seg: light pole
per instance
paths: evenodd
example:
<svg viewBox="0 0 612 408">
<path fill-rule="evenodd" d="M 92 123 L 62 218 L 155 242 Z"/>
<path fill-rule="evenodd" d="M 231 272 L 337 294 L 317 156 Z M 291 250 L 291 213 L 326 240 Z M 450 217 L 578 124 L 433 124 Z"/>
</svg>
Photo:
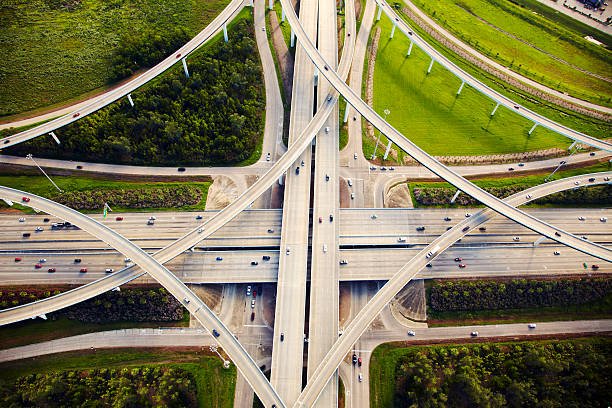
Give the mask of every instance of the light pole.
<svg viewBox="0 0 612 408">
<path fill-rule="evenodd" d="M 376 153 L 380 140 L 381 134 L 379 131 L 379 133 L 375 147 L 375 149 L 373 154 L 371 157 L 371 158 L 373 161 L 376 157 Z M 390 111 L 389 109 L 386 109 L 382 112 L 384 112 L 384 120 L 386 123 L 386 119 L 387 117 L 389 113 L 390 115 Z"/>
<path fill-rule="evenodd" d="M 26 158 L 32 161 L 38 168 L 47 178 L 52 184 L 59 192 L 63 192 L 56 184 L 47 174 L 38 164 L 34 159 L 32 155 L 33 154 L 28 154 L 27 153 Z"/>
</svg>

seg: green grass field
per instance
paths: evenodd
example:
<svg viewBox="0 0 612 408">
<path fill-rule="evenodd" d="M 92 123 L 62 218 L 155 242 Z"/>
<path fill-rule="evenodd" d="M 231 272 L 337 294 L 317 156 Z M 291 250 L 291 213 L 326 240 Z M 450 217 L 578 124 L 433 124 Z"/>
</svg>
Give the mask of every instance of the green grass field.
<svg viewBox="0 0 612 408">
<path fill-rule="evenodd" d="M 414 4 L 463 41 L 487 56 L 521 74 L 555 89 L 592 102 L 610 106 L 612 94 L 612 85 L 600 78 L 609 78 L 612 55 L 603 47 L 588 42 L 579 33 L 545 17 L 538 13 L 521 7 L 506 0 L 442 0 L 435 3 L 416 0 Z M 610 43 L 611 37 L 604 34 L 597 35 L 603 42 Z"/>
<path fill-rule="evenodd" d="M 63 190 L 67 192 L 74 191 L 100 190 L 107 189 L 154 188 L 152 187 L 177 186 L 183 184 L 180 182 L 129 182 L 80 177 L 53 176 L 54 182 Z M 23 190 L 45 197 L 56 194 L 57 191 L 44 176 L 32 176 L 0 175 L 0 185 L 7 187 Z M 194 206 L 188 206 L 182 207 L 145 209 L 113 208 L 114 211 L 121 212 L 135 211 L 140 212 L 151 210 L 160 211 L 193 211 L 204 210 L 206 201 L 206 193 L 211 183 L 206 181 L 189 182 L 189 184 L 198 187 L 205 193 L 200 203 Z M 15 208 L 22 209 L 27 212 L 33 212 L 29 208 L 15 204 Z"/>
<path fill-rule="evenodd" d="M 382 29 L 374 75 L 374 109 L 381 114 L 385 109 L 389 109 L 388 121 L 407 137 L 430 154 L 437 155 L 471 155 L 522 152 L 569 145 L 568 139 L 540 127 L 528 136 L 532 122 L 501 106 L 494 116 L 489 116 L 496 104 L 468 86 L 464 87 L 460 96 L 456 95 L 461 81 L 438 64 L 434 63 L 431 73 L 427 74 L 430 59 L 415 46 L 410 57 L 405 57 L 410 42 L 402 35 L 396 32 L 395 39 L 389 40 L 391 24 L 386 18 L 377 23 Z M 367 150 L 370 143 L 364 143 L 364 151 L 367 158 L 371 152 Z"/>
<path fill-rule="evenodd" d="M 44 0 L 21 1 L 17 0 L 5 0 L 0 5 L 0 58 L 3 62 L 0 66 L 0 82 L 12 85 L 0 87 L 0 117 L 76 100 L 85 93 L 105 88 L 110 77 L 110 58 L 115 47 L 126 33 L 142 31 L 146 27 L 155 27 L 156 32 L 163 32 L 173 26 L 184 26 L 190 35 L 194 35 L 206 26 L 227 4 L 228 0 L 167 0 L 162 2 L 151 0 L 81 0 L 77 9 L 66 11 L 59 2 Z"/>
<path fill-rule="evenodd" d="M 212 408 L 232 407 L 236 380 L 236 367 L 232 364 L 229 369 L 224 369 L 222 362 L 216 355 L 212 356 L 203 351 L 176 351 L 156 348 L 139 350 L 127 349 L 102 350 L 72 352 L 38 357 L 34 359 L 21 360 L 1 364 L 0 385 L 12 381 L 21 376 L 33 373 L 74 369 L 84 370 L 98 368 L 146 366 L 160 365 L 181 368 L 190 372 L 196 380 L 199 403 L 199 407 Z"/>
</svg>

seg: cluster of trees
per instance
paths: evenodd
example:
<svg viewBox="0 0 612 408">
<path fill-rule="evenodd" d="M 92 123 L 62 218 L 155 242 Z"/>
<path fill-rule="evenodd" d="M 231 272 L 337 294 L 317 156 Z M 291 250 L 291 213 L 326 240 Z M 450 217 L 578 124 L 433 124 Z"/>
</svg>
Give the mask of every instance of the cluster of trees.
<svg viewBox="0 0 612 408">
<path fill-rule="evenodd" d="M 193 376 L 188 372 L 179 368 L 143 366 L 145 367 L 127 367 L 119 369 L 97 369 L 86 371 L 73 370 L 40 374 L 32 374 L 20 377 L 13 383 L 4 386 L 1 392 L 1 405 L 7 407 L 74 407 L 78 406 L 97 407 L 197 407 L 197 390 Z"/>
<path fill-rule="evenodd" d="M 551 343 L 527 342 L 508 344 L 483 344 L 413 348 L 397 360 L 395 368 L 395 384 L 394 407 L 402 407 L 596 407 L 607 406 L 612 398 L 612 389 L 609 385 L 607 373 L 612 369 L 611 358 L 612 348 L 609 340 L 595 340 L 591 342 L 565 341 Z"/>
<path fill-rule="evenodd" d="M 592 279 L 563 279 L 553 280 L 519 279 L 507 281 L 490 280 L 458 281 L 435 281 L 429 289 L 429 306 L 434 311 L 442 312 L 447 311 L 460 311 L 493 310 L 558 306 L 586 304 L 599 301 L 605 298 L 612 298 L 612 279 L 600 278 Z"/>
<path fill-rule="evenodd" d="M 586 188 L 581 188 L 573 190 L 567 190 L 544 197 L 534 201 L 534 203 L 542 205 L 572 205 L 576 204 L 587 205 L 608 205 L 612 204 L 612 185 L 603 185 Z M 414 187 L 413 191 L 416 202 L 420 205 L 442 205 L 440 206 L 450 205 L 450 201 L 457 190 L 449 188 L 428 188 Z M 486 187 L 483 189 L 499 198 L 504 198 L 522 191 L 532 186 L 515 184 L 517 185 L 498 187 Z M 465 194 L 460 194 L 455 202 L 456 205 L 465 206 L 472 206 L 479 205 L 479 202 Z"/>
<path fill-rule="evenodd" d="M 205 194 L 198 187 L 187 185 L 181 186 L 169 186 L 150 188 L 94 190 L 65 192 L 61 194 L 56 194 L 51 197 L 52 200 L 78 210 L 88 210 L 101 209 L 104 202 L 108 203 L 111 207 L 116 206 L 128 208 L 153 208 L 172 207 L 177 208 L 200 203 Z"/>
<path fill-rule="evenodd" d="M 163 288 L 152 287 L 150 288 L 130 288 L 119 291 L 111 291 L 62 310 L 50 314 L 51 318 L 62 316 L 75 320 L 92 323 L 103 323 L 121 321 L 135 321 L 162 322 L 179 321 L 183 319 L 185 310 L 181 304 Z M 6 308 L 28 303 L 61 293 L 61 290 L 26 289 L 19 291 L 0 291 L 0 309 Z"/>
<path fill-rule="evenodd" d="M 197 53 L 189 59 L 190 78 L 186 78 L 178 68 L 160 78 L 151 86 L 132 95 L 135 105 L 133 109 L 126 100 L 115 103 L 98 112 L 62 128 L 58 134 L 63 144 L 57 145 L 44 138 L 37 138 L 6 150 L 8 154 L 21 155 L 31 153 L 36 156 L 69 160 L 73 159 L 121 164 L 174 166 L 179 165 L 192 165 L 205 166 L 236 163 L 246 159 L 253 153 L 262 134 L 265 103 L 262 74 L 251 25 L 244 19 L 234 25 L 229 42 L 220 41 L 211 45 L 205 52 Z"/>
<path fill-rule="evenodd" d="M 112 71 L 111 83 L 122 79 L 130 76 L 140 69 L 152 67 L 189 41 L 190 37 L 185 28 L 181 27 L 174 27 L 176 28 L 159 33 L 151 31 L 144 33 L 140 32 L 127 34 L 119 43 L 119 47 L 114 50 L 112 58 L 113 73 Z"/>
<path fill-rule="evenodd" d="M 72 11 L 80 7 L 82 2 L 81 0 L 45 0 L 45 4 L 52 10 L 61 10 Z"/>
</svg>

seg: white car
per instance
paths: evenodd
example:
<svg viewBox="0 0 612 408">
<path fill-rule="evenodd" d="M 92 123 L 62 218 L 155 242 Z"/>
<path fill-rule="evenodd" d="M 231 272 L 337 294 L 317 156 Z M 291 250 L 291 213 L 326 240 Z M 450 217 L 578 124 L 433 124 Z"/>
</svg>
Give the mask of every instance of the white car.
<svg viewBox="0 0 612 408">
<path fill-rule="evenodd" d="M 251 308 L 254 309 L 255 307 L 255 303 L 256 303 L 255 299 L 252 299 L 251 302 Z"/>
<path fill-rule="evenodd" d="M 323 244 L 323 252 L 326 253 L 327 253 L 328 247 L 327 249 L 327 244 Z"/>
<path fill-rule="evenodd" d="M 37 226 L 39 227 L 36 227 L 35 231 L 38 232 L 42 232 L 44 230 L 43 227 Z"/>
<path fill-rule="evenodd" d="M 252 289 L 251 285 L 248 285 L 246 289 L 246 296 L 251 296 L 251 293 Z"/>
<path fill-rule="evenodd" d="M 22 217 L 17 221 L 21 222 L 25 222 L 27 220 L 23 217 Z"/>
<path fill-rule="evenodd" d="M 39 261 L 39 263 L 44 263 L 48 261 L 44 258 L 41 258 Z"/>
<path fill-rule="evenodd" d="M 199 233 L 203 233 L 204 232 L 204 228 L 199 228 L 197 232 Z"/>
<path fill-rule="evenodd" d="M 351 179 L 347 179 L 348 186 L 352 186 L 353 184 Z"/>
<path fill-rule="evenodd" d="M 466 213 L 465 216 L 467 218 L 471 217 L 473 215 L 470 213 Z"/>
<path fill-rule="evenodd" d="M 354 199 L 355 197 L 355 193 L 351 193 L 350 197 L 352 198 L 350 199 Z"/>
<path fill-rule="evenodd" d="M 289 247 L 287 247 L 286 250 L 286 255 L 289 255 L 291 251 Z"/>
<path fill-rule="evenodd" d="M 406 238 L 404 237 L 398 237 L 397 242 L 403 243 L 401 242 L 406 242 Z"/>
<path fill-rule="evenodd" d="M 106 268 L 105 271 L 107 273 L 111 273 L 115 270 L 111 268 L 110 268 Z"/>
<path fill-rule="evenodd" d="M 409 332 L 408 330 L 408 335 L 410 336 L 414 336 L 416 335 L 415 331 L 411 330 Z"/>
<path fill-rule="evenodd" d="M 329 133 L 330 131 L 330 127 L 328 126 L 326 127 L 325 128 L 325 133 Z"/>
<path fill-rule="evenodd" d="M 607 221 L 607 217 L 601 217 L 600 220 L 602 222 L 606 222 Z"/>
<path fill-rule="evenodd" d="M 531 194 L 527 194 L 526 197 L 527 199 L 531 199 L 532 197 L 532 195 Z"/>
<path fill-rule="evenodd" d="M 150 215 L 149 220 L 154 220 L 152 221 L 156 220 L 156 217 L 155 216 L 151 216 Z"/>
<path fill-rule="evenodd" d="M 580 221 L 585 221 L 585 217 L 581 216 L 579 216 L 578 219 Z"/>
<path fill-rule="evenodd" d="M 354 153 L 354 160 L 357 160 L 357 153 Z"/>
<path fill-rule="evenodd" d="M 530 323 L 529 325 L 528 323 L 528 328 L 530 329 L 534 329 L 536 328 L 536 324 L 534 323 Z"/>
<path fill-rule="evenodd" d="M 363 377 L 362 373 L 359 373 L 358 378 L 359 382 L 362 382 L 363 381 Z"/>
<path fill-rule="evenodd" d="M 514 238 L 513 236 L 513 241 L 520 241 L 520 237 L 519 236 L 515 236 Z"/>
</svg>

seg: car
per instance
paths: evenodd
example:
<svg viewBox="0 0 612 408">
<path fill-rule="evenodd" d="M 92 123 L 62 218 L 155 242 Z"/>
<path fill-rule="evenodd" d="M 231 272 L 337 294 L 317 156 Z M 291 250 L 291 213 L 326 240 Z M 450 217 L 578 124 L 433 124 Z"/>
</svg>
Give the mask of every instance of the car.
<svg viewBox="0 0 612 408">
<path fill-rule="evenodd" d="M 465 268 L 466 266 L 466 264 L 461 263 L 457 266 L 460 268 Z"/>
<path fill-rule="evenodd" d="M 595 264 L 594 264 L 590 267 L 594 270 L 598 270 L 599 269 L 599 265 Z"/>
<path fill-rule="evenodd" d="M 82 259 L 81 261 L 81 258 L 75 258 L 74 261 L 74 263 L 81 263 Z"/>
<path fill-rule="evenodd" d="M 390 167 L 389 169 L 390 171 L 394 171 L 396 169 L 394 167 Z"/>
<path fill-rule="evenodd" d="M 56 268 L 49 268 L 48 271 L 48 273 L 52 273 L 56 272 Z"/>
<path fill-rule="evenodd" d="M 196 220 L 200 220 L 204 218 L 203 217 L 202 215 L 197 215 L 196 218 Z"/>
<path fill-rule="evenodd" d="M 281 332 L 280 337 L 280 341 L 282 342 L 284 341 L 284 337 L 285 337 L 284 333 Z"/>
<path fill-rule="evenodd" d="M 256 261 L 251 261 L 251 265 L 254 266 L 258 265 L 258 262 Z"/>
<path fill-rule="evenodd" d="M 580 182 L 579 181 L 575 181 L 574 184 L 578 186 L 579 184 L 580 186 Z"/>
<path fill-rule="evenodd" d="M 555 233 L 555 236 L 560 237 L 561 237 L 561 234 L 559 232 L 555 231 L 554 235 Z"/>
<path fill-rule="evenodd" d="M 212 333 L 214 337 L 219 337 L 220 335 L 220 333 L 215 329 L 213 329 Z"/>
<path fill-rule="evenodd" d="M 270 161 L 271 159 L 271 154 L 268 152 L 266 156 L 266 161 Z"/>
<path fill-rule="evenodd" d="M 176 55 L 176 59 L 180 58 L 181 57 L 181 53 L 179 53 Z"/>
<path fill-rule="evenodd" d="M 325 133 L 329 133 L 330 131 L 330 127 L 328 126 L 326 127 L 325 128 Z"/>
<path fill-rule="evenodd" d="M 358 359 L 358 366 L 362 366 L 362 359 L 360 356 Z"/>
<path fill-rule="evenodd" d="M 352 358 L 352 362 L 354 366 L 357 362 L 358 358 L 356 354 L 353 354 Z"/>
<path fill-rule="evenodd" d="M 180 172 L 184 172 L 187 170 L 183 167 L 179 167 L 177 170 Z"/>
<path fill-rule="evenodd" d="M 426 227 L 425 229 L 425 226 L 418 226 L 417 228 L 416 226 L 416 231 L 425 231 Z"/>
<path fill-rule="evenodd" d="M 519 167 L 523 167 L 525 164 L 521 162 L 522 163 L 518 163 L 518 165 Z"/>
<path fill-rule="evenodd" d="M 254 309 L 255 307 L 256 301 L 255 299 L 251 299 L 251 308 Z"/>
<path fill-rule="evenodd" d="M 590 182 L 595 182 L 595 178 L 592 177 L 587 180 Z"/>
<path fill-rule="evenodd" d="M 105 273 L 110 273 L 114 272 L 114 269 L 112 268 L 106 268 L 105 271 Z"/>
<path fill-rule="evenodd" d="M 478 331 L 472 331 L 470 334 L 471 337 L 477 337 L 479 335 Z"/>
<path fill-rule="evenodd" d="M 81 268 L 80 271 L 80 273 L 85 273 L 89 270 L 86 268 Z"/>
<path fill-rule="evenodd" d="M 39 226 L 37 227 L 36 227 L 35 231 L 37 232 L 41 232 L 45 229 L 44 228 Z"/>
<path fill-rule="evenodd" d="M 579 216 L 578 219 L 580 221 L 585 221 L 585 217 L 581 216 Z"/>
<path fill-rule="evenodd" d="M 600 222 L 607 222 L 607 217 L 601 217 L 600 220 Z"/>
<path fill-rule="evenodd" d="M 24 234 L 23 232 L 22 237 L 27 238 L 31 236 L 31 234 L 27 232 L 25 233 Z"/>
<path fill-rule="evenodd" d="M 81 170 L 82 168 L 83 170 L 83 166 L 81 165 L 77 165 L 76 168 L 77 169 Z"/>
<path fill-rule="evenodd" d="M 252 289 L 251 285 L 248 285 L 246 289 L 246 296 L 251 296 L 252 290 Z"/>
<path fill-rule="evenodd" d="M 334 220 L 333 214 L 330 214 L 329 217 L 329 221 L 332 222 L 333 222 L 333 218 Z"/>
<path fill-rule="evenodd" d="M 373 214 L 369 217 L 372 219 L 377 219 L 378 218 L 377 214 Z"/>
<path fill-rule="evenodd" d="M 552 253 L 556 256 L 560 255 L 560 252 L 559 251 L 555 251 Z"/>
<path fill-rule="evenodd" d="M 304 167 L 305 163 L 303 159 L 301 162 L 301 166 Z"/>
<path fill-rule="evenodd" d="M 40 269 L 42 268 L 42 264 L 38 263 L 34 265 L 35 269 Z"/>
<path fill-rule="evenodd" d="M 532 197 L 532 195 L 531 194 L 527 194 L 526 197 L 526 199 L 531 199 Z"/>
<path fill-rule="evenodd" d="M 265 32 L 265 27 L 262 27 L 261 30 Z"/>
<path fill-rule="evenodd" d="M 354 153 L 354 160 L 357 160 L 357 153 Z M 354 120 L 356 119 L 355 117 Z"/>
<path fill-rule="evenodd" d="M 262 260 L 267 261 L 271 260 L 270 259 L 270 256 L 266 255 L 263 255 L 262 258 Z"/>
<path fill-rule="evenodd" d="M 275 230 L 271 228 L 270 228 L 266 231 L 269 233 L 274 233 Z"/>
<path fill-rule="evenodd" d="M 327 99 L 328 102 L 332 100 L 332 96 L 330 94 L 329 96 L 328 94 Z"/>
<path fill-rule="evenodd" d="M 40 260 L 39 258 L 39 263 L 45 263 L 47 262 L 46 258 L 41 258 Z"/>
<path fill-rule="evenodd" d="M 411 330 L 409 332 L 408 330 L 408 335 L 410 336 L 414 336 L 416 335 L 415 331 Z"/>
<path fill-rule="evenodd" d="M 469 231 L 470 227 L 468 226 L 464 227 L 464 229 L 463 227 L 462 232 L 466 232 Z"/>
<path fill-rule="evenodd" d="M 254 321 L 255 316 L 255 312 L 252 312 L 250 318 L 251 321 Z"/>
<path fill-rule="evenodd" d="M 433 266 L 431 265 L 433 264 L 429 263 L 425 265 L 427 266 L 426 267 L 430 268 Z"/>
<path fill-rule="evenodd" d="M 446 228 L 446 231 L 450 230 L 453 228 L 450 226 Z"/>
<path fill-rule="evenodd" d="M 452 219 L 451 218 L 447 216 L 447 217 L 444 218 L 444 221 L 451 221 Z"/>
<path fill-rule="evenodd" d="M 468 213 L 465 214 L 465 217 L 468 218 L 472 216 L 472 214 L 468 212 Z"/>
<path fill-rule="evenodd" d="M 200 234 L 204 232 L 204 228 L 202 227 L 198 229 L 197 232 L 200 233 Z"/>
<path fill-rule="evenodd" d="M 24 222 L 27 220 L 23 217 L 22 217 L 17 220 L 20 222 Z"/>
<path fill-rule="evenodd" d="M 347 179 L 347 182 L 348 186 L 352 186 L 353 184 L 351 179 L 349 179 L 351 178 Z"/>
<path fill-rule="evenodd" d="M 589 155 L 591 156 L 595 156 L 595 152 L 590 152 Z"/>
<path fill-rule="evenodd" d="M 354 199 L 355 197 L 355 193 L 351 193 L 350 196 L 351 199 Z"/>
<path fill-rule="evenodd" d="M 257 290 L 253 290 L 252 294 L 254 299 L 255 298 L 257 297 Z"/>
<path fill-rule="evenodd" d="M 117 218 L 116 216 L 116 221 L 122 221 L 123 219 L 123 217 L 119 216 Z"/>
<path fill-rule="evenodd" d="M 515 168 L 512 167 L 508 168 L 508 171 L 514 171 L 514 169 Z"/>
<path fill-rule="evenodd" d="M 324 70 L 328 71 L 329 69 L 329 68 L 326 64 L 324 67 Z"/>
<path fill-rule="evenodd" d="M 156 220 L 156 217 L 155 216 L 151 216 L 150 215 L 149 220 Z"/>
<path fill-rule="evenodd" d="M 382 166 L 381 165 L 380 170 L 385 171 L 388 169 L 384 166 Z"/>
<path fill-rule="evenodd" d="M 340 260 L 340 265 L 347 265 L 348 263 L 349 262 L 345 259 L 341 259 L 343 260 Z"/>
<path fill-rule="evenodd" d="M 4 144 L 6 144 L 10 143 L 10 139 L 8 139 L 4 141 Z"/>
<path fill-rule="evenodd" d="M 609 181 L 609 177 L 607 176 L 605 176 L 604 179 L 604 181 Z"/>
<path fill-rule="evenodd" d="M 286 250 L 286 255 L 290 255 L 290 251 L 291 253 L 290 247 L 287 247 Z"/>
<path fill-rule="evenodd" d="M 376 167 L 374 166 L 370 166 L 370 170 L 373 171 L 377 170 L 376 169 Z"/>
<path fill-rule="evenodd" d="M 44 222 L 46 223 L 50 221 L 50 219 L 48 218 L 44 218 L 43 221 Z"/>
<path fill-rule="evenodd" d="M 322 217 L 319 217 L 319 223 L 322 223 Z"/>
<path fill-rule="evenodd" d="M 457 257 L 453 260 L 456 262 L 461 262 L 462 260 L 462 258 L 461 257 Z"/>
<path fill-rule="evenodd" d="M 23 260 L 22 259 L 21 257 L 15 257 L 14 260 L 15 262 L 19 262 Z"/>
<path fill-rule="evenodd" d="M 534 329 L 536 328 L 536 324 L 534 323 L 530 323 L 529 325 L 528 323 L 528 328 L 530 329 Z"/>
<path fill-rule="evenodd" d="M 560 165 L 565 165 L 567 162 L 565 160 L 561 160 L 563 161 L 560 161 Z"/>
<path fill-rule="evenodd" d="M 148 220 L 147 223 L 147 225 L 154 225 L 155 221 L 154 223 L 154 220 Z"/>
<path fill-rule="evenodd" d="M 479 231 L 485 232 L 487 229 L 487 228 L 483 226 L 484 227 L 479 227 Z"/>
<path fill-rule="evenodd" d="M 359 372 L 358 377 L 359 382 L 362 382 L 363 380 L 363 376 L 361 372 L 360 374 Z"/>
<path fill-rule="evenodd" d="M 586 236 L 582 236 L 581 239 L 585 240 L 589 240 L 588 239 Z"/>
<path fill-rule="evenodd" d="M 327 173 L 325 176 L 325 180 L 326 182 L 329 181 L 330 177 Z"/>
<path fill-rule="evenodd" d="M 514 238 L 513 236 L 513 241 L 520 241 L 520 237 L 519 236 L 515 236 Z"/>
<path fill-rule="evenodd" d="M 124 257 L 124 262 L 127 263 L 128 263 L 132 262 L 131 258 L 126 257 L 125 259 Z"/>
<path fill-rule="evenodd" d="M 30 202 L 30 198 L 26 197 L 22 197 L 22 201 L 25 202 Z"/>
<path fill-rule="evenodd" d="M 296 167 L 295 174 L 298 175 L 299 175 L 300 169 L 299 167 Z"/>
<path fill-rule="evenodd" d="M 406 242 L 406 238 L 404 237 L 398 237 L 397 240 L 397 242 L 404 243 L 402 242 Z"/>
<path fill-rule="evenodd" d="M 72 117 L 75 118 L 79 117 L 80 115 L 80 113 L 78 112 L 76 113 L 74 113 Z"/>
<path fill-rule="evenodd" d="M 322 249 L 324 253 L 327 253 L 328 247 L 327 249 L 327 244 L 323 244 L 323 245 Z"/>
</svg>

